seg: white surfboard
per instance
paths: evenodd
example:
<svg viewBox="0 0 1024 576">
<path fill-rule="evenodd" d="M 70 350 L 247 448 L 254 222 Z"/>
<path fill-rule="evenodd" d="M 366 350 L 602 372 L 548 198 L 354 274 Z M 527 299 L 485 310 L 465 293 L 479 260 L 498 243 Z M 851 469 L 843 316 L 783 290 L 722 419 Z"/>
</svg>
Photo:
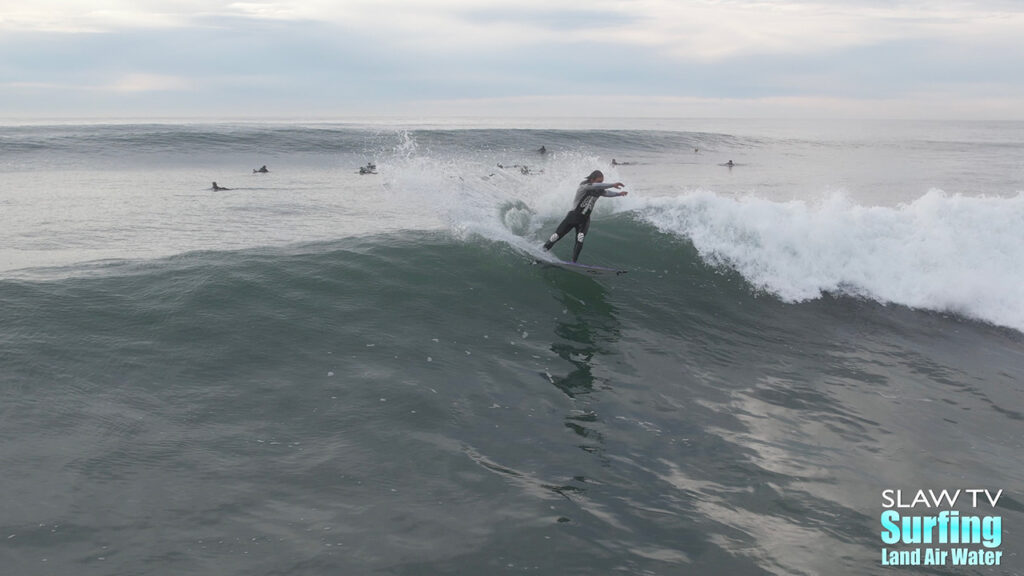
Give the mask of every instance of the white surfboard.
<svg viewBox="0 0 1024 576">
<path fill-rule="evenodd" d="M 617 276 L 629 272 L 626 270 L 589 265 L 558 260 L 549 261 L 541 260 L 536 260 L 537 263 L 560 268 L 583 274 L 598 276 Z"/>
</svg>

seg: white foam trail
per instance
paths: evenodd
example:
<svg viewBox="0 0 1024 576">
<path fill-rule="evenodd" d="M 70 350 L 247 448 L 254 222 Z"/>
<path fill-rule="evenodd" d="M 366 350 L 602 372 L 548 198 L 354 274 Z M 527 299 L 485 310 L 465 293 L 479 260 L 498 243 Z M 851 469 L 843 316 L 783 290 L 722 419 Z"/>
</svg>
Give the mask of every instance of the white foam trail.
<svg viewBox="0 0 1024 576">
<path fill-rule="evenodd" d="M 1014 197 L 966 197 L 933 190 L 913 202 L 892 207 L 857 206 L 839 193 L 817 203 L 795 201 L 780 203 L 754 197 L 730 198 L 703 191 L 667 198 L 638 198 L 634 196 L 619 205 L 621 210 L 630 210 L 662 231 L 690 239 L 705 262 L 732 267 L 754 285 L 790 302 L 819 298 L 823 292 L 847 294 L 923 309 L 952 312 L 1024 332 L 1024 192 Z"/>
</svg>

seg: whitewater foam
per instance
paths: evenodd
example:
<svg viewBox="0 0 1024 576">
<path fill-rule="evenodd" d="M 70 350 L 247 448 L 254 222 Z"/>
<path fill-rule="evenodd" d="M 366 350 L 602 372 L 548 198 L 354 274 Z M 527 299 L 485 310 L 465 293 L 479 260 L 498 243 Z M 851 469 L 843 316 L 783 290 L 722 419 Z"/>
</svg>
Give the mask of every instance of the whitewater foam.
<svg viewBox="0 0 1024 576">
<path fill-rule="evenodd" d="M 702 190 L 672 198 L 631 198 L 620 207 L 664 232 L 689 239 L 706 263 L 735 269 L 753 285 L 790 303 L 818 298 L 825 292 L 873 299 L 880 302 L 953 313 L 1024 331 L 1024 272 L 1018 264 L 1024 260 L 1024 193 L 1010 198 L 960 196 L 932 190 L 915 201 L 894 207 L 860 206 L 838 192 L 818 202 L 795 201 L 775 202 L 752 196 L 732 198 Z"/>
</svg>

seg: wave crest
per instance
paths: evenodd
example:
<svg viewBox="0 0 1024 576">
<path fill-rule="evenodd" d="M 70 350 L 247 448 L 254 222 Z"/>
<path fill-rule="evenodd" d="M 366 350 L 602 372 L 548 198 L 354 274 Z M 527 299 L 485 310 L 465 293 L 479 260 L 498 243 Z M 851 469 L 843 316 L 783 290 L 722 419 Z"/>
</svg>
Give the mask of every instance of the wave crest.
<svg viewBox="0 0 1024 576">
<path fill-rule="evenodd" d="M 858 206 L 839 193 L 814 204 L 804 201 L 774 202 L 754 197 L 730 198 L 703 191 L 672 198 L 633 199 L 627 208 L 661 231 L 689 239 L 705 262 L 734 269 L 753 285 L 791 303 L 816 298 L 827 292 L 869 298 L 881 302 L 955 313 L 1024 331 L 1024 273 L 1018 264 L 1024 260 L 1024 193 L 1010 198 L 968 197 L 932 190 L 915 201 L 894 207 Z"/>
</svg>

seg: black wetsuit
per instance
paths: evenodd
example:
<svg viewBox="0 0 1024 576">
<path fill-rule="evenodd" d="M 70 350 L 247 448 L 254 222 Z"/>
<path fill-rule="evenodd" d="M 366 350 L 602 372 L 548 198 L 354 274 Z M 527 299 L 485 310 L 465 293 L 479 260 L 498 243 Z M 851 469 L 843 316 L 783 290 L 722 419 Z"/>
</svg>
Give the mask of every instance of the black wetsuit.
<svg viewBox="0 0 1024 576">
<path fill-rule="evenodd" d="M 574 247 L 572 261 L 576 262 L 582 249 L 584 240 L 589 228 L 592 211 L 598 198 L 602 196 L 618 196 L 619 194 L 607 192 L 616 184 L 594 183 L 583 182 L 578 189 L 574 202 L 574 209 L 569 211 L 554 233 L 544 245 L 544 249 L 548 250 L 567 233 L 572 229 L 576 229 L 576 239 Z"/>
</svg>

